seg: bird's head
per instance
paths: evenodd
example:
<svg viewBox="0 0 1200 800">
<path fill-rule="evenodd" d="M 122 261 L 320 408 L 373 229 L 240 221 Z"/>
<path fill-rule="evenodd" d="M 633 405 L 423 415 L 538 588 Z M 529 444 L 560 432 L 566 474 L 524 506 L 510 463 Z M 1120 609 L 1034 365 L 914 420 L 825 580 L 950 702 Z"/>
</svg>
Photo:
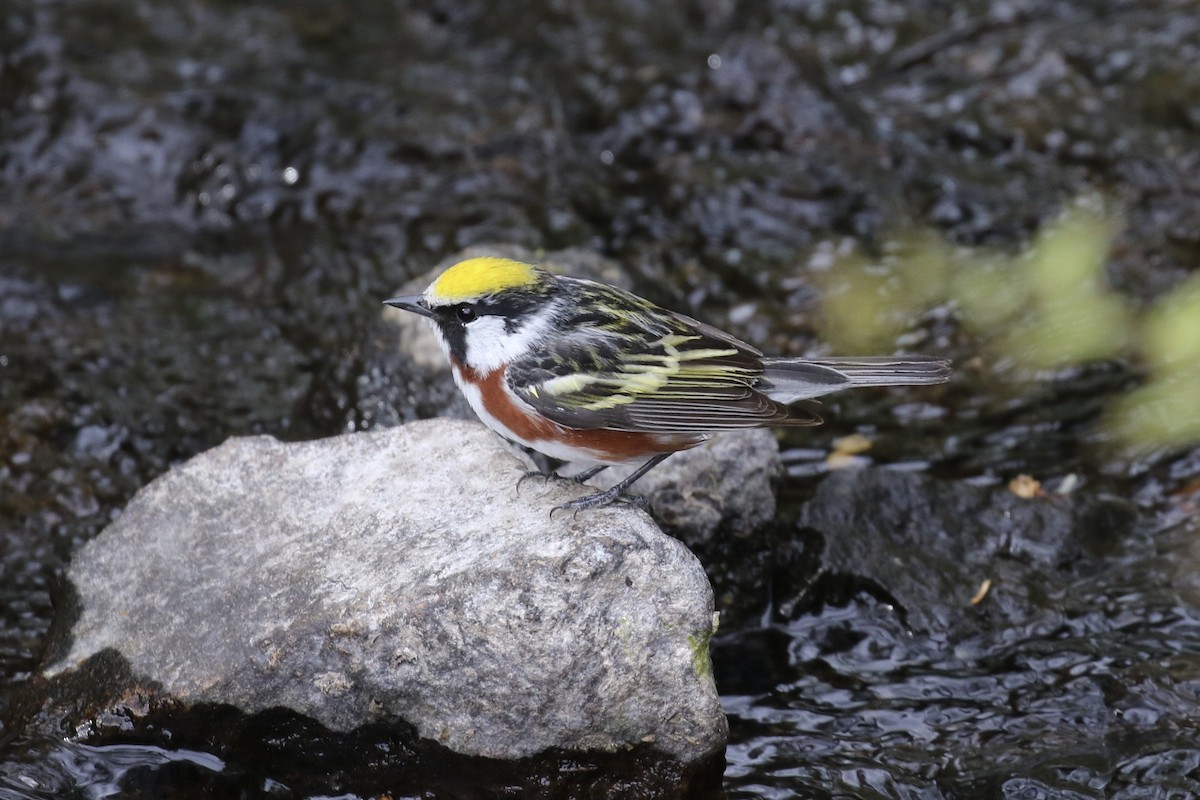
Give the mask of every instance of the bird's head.
<svg viewBox="0 0 1200 800">
<path fill-rule="evenodd" d="M 429 318 L 448 357 L 483 374 L 503 366 L 528 351 L 533 342 L 545 334 L 553 315 L 552 302 L 556 294 L 556 278 L 539 267 L 510 259 L 480 256 L 460 262 L 441 273 L 422 294 L 388 299 L 385 303 Z"/>
</svg>

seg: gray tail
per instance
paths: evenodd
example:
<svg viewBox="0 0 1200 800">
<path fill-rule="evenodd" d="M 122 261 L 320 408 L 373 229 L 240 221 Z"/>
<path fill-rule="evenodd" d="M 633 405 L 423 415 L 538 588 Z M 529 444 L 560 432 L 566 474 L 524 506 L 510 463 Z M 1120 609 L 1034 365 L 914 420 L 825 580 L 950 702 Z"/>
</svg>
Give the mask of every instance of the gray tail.
<svg viewBox="0 0 1200 800">
<path fill-rule="evenodd" d="M 785 405 L 849 388 L 940 384 L 948 381 L 952 373 L 950 361 L 928 356 L 895 356 L 889 357 L 828 358 L 813 359 L 791 358 L 764 358 L 763 383 L 758 387 L 772 399 Z"/>
</svg>

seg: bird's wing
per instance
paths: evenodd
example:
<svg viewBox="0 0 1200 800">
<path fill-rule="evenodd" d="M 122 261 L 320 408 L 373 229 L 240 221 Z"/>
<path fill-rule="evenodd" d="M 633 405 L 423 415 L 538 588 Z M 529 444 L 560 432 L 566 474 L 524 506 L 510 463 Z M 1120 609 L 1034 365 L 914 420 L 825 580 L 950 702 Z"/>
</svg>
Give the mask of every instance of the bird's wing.
<svg viewBox="0 0 1200 800">
<path fill-rule="evenodd" d="M 569 427 L 662 433 L 705 432 L 772 425 L 810 425 L 820 423 L 816 415 L 778 403 L 754 387 L 764 371 L 760 351 L 730 335 L 685 316 L 660 309 L 629 294 L 614 289 L 609 303 L 589 303 L 587 320 L 566 319 L 561 329 L 569 333 L 546 339 L 508 367 L 507 378 L 510 389 L 542 415 Z"/>
</svg>

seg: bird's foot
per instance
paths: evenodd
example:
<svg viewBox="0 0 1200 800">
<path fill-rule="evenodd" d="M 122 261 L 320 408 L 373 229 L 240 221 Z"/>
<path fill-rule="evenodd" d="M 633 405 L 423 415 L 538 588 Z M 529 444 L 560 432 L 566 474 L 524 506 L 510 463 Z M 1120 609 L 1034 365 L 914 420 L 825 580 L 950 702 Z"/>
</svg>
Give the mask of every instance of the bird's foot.
<svg viewBox="0 0 1200 800">
<path fill-rule="evenodd" d="M 544 483 L 549 481 L 551 477 L 558 477 L 552 473 L 544 473 L 538 470 L 530 470 L 524 472 L 518 480 L 516 484 L 516 489 L 518 493 L 522 484 L 529 479 L 540 478 Z"/>
<path fill-rule="evenodd" d="M 551 515 L 559 509 L 568 509 L 576 514 L 582 510 L 605 507 L 618 502 L 622 502 L 644 510 L 648 507 L 647 501 L 642 497 L 624 494 L 631 485 L 653 467 L 668 457 L 671 453 L 663 453 L 651 457 L 631 474 L 609 489 L 590 495 L 574 499 L 551 510 Z M 591 469 L 582 473 L 584 480 L 598 472 L 601 467 Z"/>
<path fill-rule="evenodd" d="M 575 483 L 582 484 L 597 474 L 609 465 L 599 465 L 587 469 L 566 478 L 559 475 L 555 472 L 544 473 L 538 470 L 532 470 L 524 472 L 517 482 L 516 487 L 518 491 L 523 483 L 527 480 L 534 478 L 541 478 L 544 482 L 548 482 L 552 478 L 563 480 L 569 480 Z"/>
<path fill-rule="evenodd" d="M 646 510 L 648 506 L 646 499 L 640 496 L 623 494 L 625 488 L 618 485 L 606 490 L 574 499 L 551 509 L 551 517 L 557 510 L 570 510 L 574 515 L 583 510 L 602 508 L 617 504 L 625 504 L 641 510 Z"/>
</svg>

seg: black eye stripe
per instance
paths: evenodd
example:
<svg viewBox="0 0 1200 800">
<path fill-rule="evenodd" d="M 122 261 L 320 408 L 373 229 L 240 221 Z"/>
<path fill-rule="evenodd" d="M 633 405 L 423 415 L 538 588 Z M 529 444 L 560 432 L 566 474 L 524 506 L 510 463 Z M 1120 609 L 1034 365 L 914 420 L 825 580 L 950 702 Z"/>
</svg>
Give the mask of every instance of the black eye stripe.
<svg viewBox="0 0 1200 800">
<path fill-rule="evenodd" d="M 477 305 L 479 313 L 499 316 L 509 319 L 517 319 L 525 316 L 539 307 L 544 302 L 544 298 L 528 295 L 530 296 L 508 296 L 501 298 L 493 298 L 482 301 Z"/>
<path fill-rule="evenodd" d="M 536 296 L 508 296 L 500 298 L 492 297 L 473 302 L 466 302 L 438 307 L 434 311 L 444 329 L 457 329 L 461 331 L 463 327 L 484 316 L 500 318 L 503 322 L 505 332 L 511 334 L 519 330 L 525 323 L 531 313 L 536 311 L 546 300 Z"/>
</svg>

